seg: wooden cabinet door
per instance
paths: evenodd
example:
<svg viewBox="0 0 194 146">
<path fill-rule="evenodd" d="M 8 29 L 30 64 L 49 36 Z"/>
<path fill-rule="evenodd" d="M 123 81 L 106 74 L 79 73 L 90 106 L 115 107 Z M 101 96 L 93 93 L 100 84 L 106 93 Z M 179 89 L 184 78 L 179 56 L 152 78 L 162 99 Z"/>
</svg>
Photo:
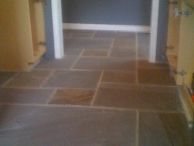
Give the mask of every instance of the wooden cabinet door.
<svg viewBox="0 0 194 146">
<path fill-rule="evenodd" d="M 171 68 L 175 71 L 177 71 L 178 52 L 179 48 L 179 35 L 180 29 L 179 31 L 180 27 L 180 17 L 175 18 L 174 11 L 174 10 L 178 8 L 180 11 L 181 9 L 181 0 L 176 0 L 177 3 L 175 4 L 170 4 L 169 9 L 169 14 L 168 31 L 168 35 L 166 52 L 169 64 L 170 64 Z M 176 74 L 175 76 L 175 81 L 176 79 Z"/>
<path fill-rule="evenodd" d="M 181 75 L 177 75 L 177 84 L 179 85 L 183 84 L 183 83 L 189 87 L 191 83 L 192 79 L 192 75 L 194 71 L 194 8 L 192 8 L 187 5 L 183 2 L 182 1 L 182 6 L 181 11 L 184 11 L 182 12 L 189 10 L 191 14 L 192 15 L 187 16 L 183 15 L 182 17 L 181 15 L 180 28 L 180 33 L 179 44 L 178 63 L 177 70 L 179 71 L 183 70 L 187 73 L 186 74 L 183 78 Z"/>
<path fill-rule="evenodd" d="M 37 61 L 37 59 L 38 59 L 44 54 L 46 50 L 45 43 L 45 33 L 44 20 L 43 3 L 41 2 L 37 2 L 34 0 L 29 0 L 30 15 L 31 25 L 32 40 L 33 46 L 33 57 L 31 58 L 29 58 L 28 63 L 33 63 Z"/>
</svg>

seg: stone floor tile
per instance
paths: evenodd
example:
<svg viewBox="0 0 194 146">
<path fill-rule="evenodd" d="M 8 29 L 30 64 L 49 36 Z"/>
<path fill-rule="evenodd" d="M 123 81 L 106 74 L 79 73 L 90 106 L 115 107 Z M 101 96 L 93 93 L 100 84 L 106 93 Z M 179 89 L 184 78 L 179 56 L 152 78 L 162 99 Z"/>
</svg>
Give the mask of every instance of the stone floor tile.
<svg viewBox="0 0 194 146">
<path fill-rule="evenodd" d="M 109 49 L 113 41 L 112 39 L 87 39 L 77 38 L 74 38 L 70 39 L 66 39 L 64 40 L 65 48 L 66 49 Z"/>
<path fill-rule="evenodd" d="M 81 49 L 69 49 L 65 48 L 64 51 L 64 53 L 66 57 L 71 56 L 79 56 L 83 50 Z"/>
<path fill-rule="evenodd" d="M 49 75 L 51 72 L 52 71 L 44 70 L 34 70 L 30 72 L 22 72 L 20 73 L 7 83 L 5 87 L 12 87 L 21 88 L 19 87 L 25 88 L 32 87 L 36 88 L 40 87 L 45 80 Z"/>
<path fill-rule="evenodd" d="M 135 48 L 136 47 L 135 42 L 135 40 L 134 39 L 122 38 L 124 39 L 120 38 L 116 38 L 118 39 L 114 39 L 113 46 L 114 47 L 130 47 Z"/>
<path fill-rule="evenodd" d="M 120 145 L 125 146 L 136 146 L 136 130 L 137 116 L 136 112 L 132 111 L 107 110 L 103 109 L 76 108 L 64 108 L 50 107 L 28 106 L 1 106 L 0 109 L 1 121 L 0 134 L 1 136 L 0 145 L 5 146 L 27 146 L 37 146 L 41 145 L 51 146 L 55 145 L 59 146 L 63 145 L 68 146 L 86 146 L 97 145 L 116 146 Z"/>
<path fill-rule="evenodd" d="M 140 122 L 139 131 L 139 145 L 142 146 L 187 146 L 191 146 L 194 144 L 192 141 L 192 135 L 190 131 L 189 133 L 187 126 L 187 122 L 184 114 L 180 113 L 153 113 L 141 112 L 139 116 L 140 117 L 139 122 Z"/>
<path fill-rule="evenodd" d="M 70 29 L 66 29 L 62 32 L 65 34 L 66 33 L 75 33 L 73 34 L 77 33 L 75 34 L 82 33 L 86 33 L 91 34 L 95 33 L 95 30 L 80 30 Z"/>
<path fill-rule="evenodd" d="M 101 71 L 66 71 L 58 70 L 60 71 L 56 71 L 44 85 L 44 87 L 56 87 L 73 88 L 84 88 L 95 89 L 99 80 L 101 75 Z"/>
<path fill-rule="evenodd" d="M 174 78 L 170 76 L 170 73 L 168 69 L 159 69 L 143 68 L 138 68 L 138 83 L 143 84 L 160 85 L 166 85 L 175 86 Z"/>
<path fill-rule="evenodd" d="M 90 38 L 94 35 L 91 33 L 73 33 L 71 37 L 72 38 Z"/>
<path fill-rule="evenodd" d="M 6 82 L 17 73 L 15 72 L 10 72 L 4 71 L 0 71 L 0 87 L 2 85 Z"/>
<path fill-rule="evenodd" d="M 138 33 L 137 37 L 138 35 L 138 57 L 141 58 L 149 58 L 149 54 L 150 42 L 150 34 L 148 33 Z"/>
<path fill-rule="evenodd" d="M 91 102 L 93 98 L 95 91 L 96 90 L 91 90 L 75 89 L 58 89 L 54 95 L 53 96 L 49 103 L 50 104 L 60 104 L 77 105 L 90 105 Z"/>
<path fill-rule="evenodd" d="M 70 69 L 70 68 L 76 60 L 77 58 L 77 56 L 66 56 L 66 57 L 62 59 L 58 59 L 48 60 L 44 59 L 35 67 L 38 68 L 43 68 L 58 69 L 56 68 L 61 69 Z"/>
<path fill-rule="evenodd" d="M 175 88 L 166 89 L 162 87 L 142 87 L 135 85 L 128 86 L 123 85 L 119 86 L 119 85 L 115 86 L 114 83 L 111 88 L 111 83 L 110 86 L 100 85 L 97 92 L 93 105 L 96 106 L 110 107 L 125 108 L 129 108 L 145 110 L 150 110 L 171 111 L 179 111 L 179 108 L 177 102 L 177 98 Z M 171 91 L 167 91 L 171 89 L 173 90 Z"/>
<path fill-rule="evenodd" d="M 130 83 L 128 84 L 132 83 L 136 83 L 136 76 L 135 72 L 131 72 L 117 71 L 104 71 L 101 81 L 102 82 L 109 82 L 124 83 Z"/>
<path fill-rule="evenodd" d="M 20 103 L 37 104 L 42 104 L 46 103 L 46 102 L 51 95 L 54 90 L 55 89 L 16 89 L 4 88 L 0 88 L 0 103 Z"/>
<path fill-rule="evenodd" d="M 110 57 L 122 57 L 120 58 L 127 57 L 134 57 L 135 59 L 136 55 L 136 51 L 133 49 L 116 49 L 112 48 L 110 51 Z"/>
<path fill-rule="evenodd" d="M 128 38 L 135 39 L 135 33 L 128 32 L 124 32 L 112 31 L 98 31 L 94 34 L 94 38 Z"/>
<path fill-rule="evenodd" d="M 94 56 L 98 56 L 101 57 L 99 56 L 103 57 L 107 57 L 108 55 L 108 50 L 84 50 L 84 53 L 83 51 L 82 56 L 90 56 L 90 57 Z"/>
<path fill-rule="evenodd" d="M 168 69 L 169 67 L 170 66 L 166 63 L 150 63 L 146 60 L 138 60 L 138 67 L 139 67 L 154 68 L 152 69 L 156 68 L 155 69 L 157 68 L 160 69 L 164 68 Z"/>
<path fill-rule="evenodd" d="M 120 70 L 135 71 L 136 69 L 136 61 L 132 58 L 133 59 L 119 58 L 100 58 L 94 57 L 96 58 L 81 57 L 77 62 L 74 67 L 74 69 L 85 69 L 102 70 Z"/>
</svg>

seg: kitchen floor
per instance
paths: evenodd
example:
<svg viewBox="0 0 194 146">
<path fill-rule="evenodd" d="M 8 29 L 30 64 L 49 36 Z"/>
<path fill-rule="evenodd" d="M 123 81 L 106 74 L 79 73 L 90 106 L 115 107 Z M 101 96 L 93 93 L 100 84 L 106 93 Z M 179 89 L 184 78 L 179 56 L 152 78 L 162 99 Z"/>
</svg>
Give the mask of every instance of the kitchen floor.
<svg viewBox="0 0 194 146">
<path fill-rule="evenodd" d="M 116 32 L 102 31 L 64 30 L 64 36 L 65 52 L 66 56 L 64 59 L 56 60 L 48 60 L 44 59 L 30 72 L 0 72 L 0 145 L 3 146 L 108 146 L 193 146 L 193 138 L 192 131 L 188 127 L 184 111 L 182 108 L 173 79 L 169 73 L 168 64 L 162 63 L 151 64 L 147 61 L 149 53 L 149 33 L 143 33 Z"/>
</svg>

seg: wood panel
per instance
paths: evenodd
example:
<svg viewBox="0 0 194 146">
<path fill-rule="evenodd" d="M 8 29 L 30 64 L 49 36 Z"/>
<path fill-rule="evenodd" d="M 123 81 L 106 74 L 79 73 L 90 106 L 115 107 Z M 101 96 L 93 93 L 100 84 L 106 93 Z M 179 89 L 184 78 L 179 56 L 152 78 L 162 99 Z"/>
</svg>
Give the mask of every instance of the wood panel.
<svg viewBox="0 0 194 146">
<path fill-rule="evenodd" d="M 174 12 L 175 8 L 181 9 L 181 0 L 176 0 L 177 4 L 173 4 L 169 5 L 169 16 L 168 27 L 168 31 L 167 46 L 165 47 L 169 47 L 174 49 L 167 49 L 166 51 L 167 57 L 169 64 L 174 71 L 178 70 L 177 69 L 178 54 L 179 46 L 179 34 L 180 30 L 179 32 L 180 26 L 180 16 L 179 18 L 175 18 L 174 16 Z M 175 80 L 177 79 L 175 74 L 174 76 Z"/>
<path fill-rule="evenodd" d="M 177 75 L 177 84 L 180 85 L 184 82 L 184 84 L 188 87 L 190 86 L 192 79 L 192 74 L 194 71 L 194 9 L 190 7 L 183 2 L 182 3 L 182 11 L 188 10 L 192 13 L 191 15 L 187 17 L 185 16 L 181 16 L 180 33 L 179 46 L 179 50 L 178 57 L 179 55 L 177 71 L 185 70 L 187 72 L 186 76 L 183 77 L 179 75 Z"/>
</svg>

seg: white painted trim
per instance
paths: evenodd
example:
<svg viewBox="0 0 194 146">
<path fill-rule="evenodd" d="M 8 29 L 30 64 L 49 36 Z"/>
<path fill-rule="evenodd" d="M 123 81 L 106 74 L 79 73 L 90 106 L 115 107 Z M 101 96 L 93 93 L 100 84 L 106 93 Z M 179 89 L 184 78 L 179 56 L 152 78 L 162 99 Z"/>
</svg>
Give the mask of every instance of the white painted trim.
<svg viewBox="0 0 194 146">
<path fill-rule="evenodd" d="M 60 59 L 64 57 L 64 53 L 63 38 L 63 34 L 62 17 L 61 0 L 51 0 L 52 10 L 53 26 L 54 42 L 54 47 L 55 57 L 56 59 Z"/>
<path fill-rule="evenodd" d="M 150 49 L 149 56 L 149 60 L 151 63 L 155 63 L 156 61 L 156 51 L 157 43 L 158 23 L 159 6 L 159 0 L 152 0 L 152 7 L 151 22 L 151 26 L 150 41 Z"/>
<path fill-rule="evenodd" d="M 73 29 L 88 30 L 102 30 L 117 31 L 123 31 L 138 32 L 150 32 L 150 26 L 146 26 L 130 25 L 114 25 L 98 24 L 86 24 L 70 23 L 63 23 L 63 29 Z"/>
</svg>

